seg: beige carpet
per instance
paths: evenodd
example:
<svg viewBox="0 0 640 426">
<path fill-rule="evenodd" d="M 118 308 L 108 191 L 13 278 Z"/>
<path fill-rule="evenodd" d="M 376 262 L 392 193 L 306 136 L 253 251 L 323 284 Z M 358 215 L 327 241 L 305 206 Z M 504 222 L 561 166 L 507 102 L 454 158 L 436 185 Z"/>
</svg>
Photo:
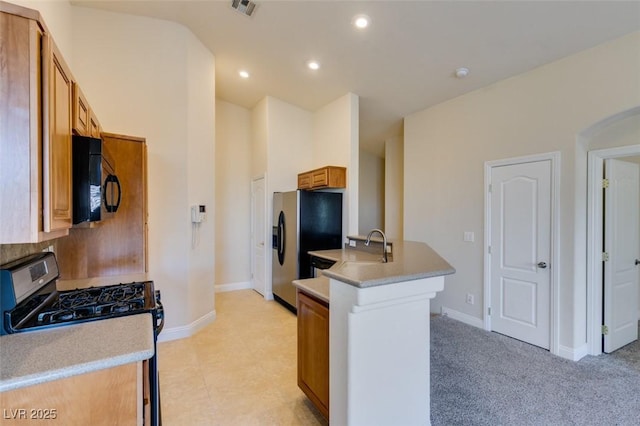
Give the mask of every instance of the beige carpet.
<svg viewBox="0 0 640 426">
<path fill-rule="evenodd" d="M 547 351 L 499 334 L 488 332 L 445 317 L 438 317 L 431 320 L 431 407 L 432 425 L 599 425 L 640 425 L 640 371 L 621 353 L 616 355 L 588 356 L 576 363 L 553 355 Z"/>
</svg>

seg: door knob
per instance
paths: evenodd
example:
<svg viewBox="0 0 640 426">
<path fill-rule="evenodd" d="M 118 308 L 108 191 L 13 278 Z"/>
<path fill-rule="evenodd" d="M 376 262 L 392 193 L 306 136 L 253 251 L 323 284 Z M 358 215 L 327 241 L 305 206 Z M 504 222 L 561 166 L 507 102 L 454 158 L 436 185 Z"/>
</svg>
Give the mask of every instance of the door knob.
<svg viewBox="0 0 640 426">
<path fill-rule="evenodd" d="M 636 259 L 635 261 L 635 265 L 639 265 L 640 263 L 640 259 Z"/>
<path fill-rule="evenodd" d="M 539 262 L 537 265 L 538 268 L 545 269 L 547 266 L 546 262 Z"/>
</svg>

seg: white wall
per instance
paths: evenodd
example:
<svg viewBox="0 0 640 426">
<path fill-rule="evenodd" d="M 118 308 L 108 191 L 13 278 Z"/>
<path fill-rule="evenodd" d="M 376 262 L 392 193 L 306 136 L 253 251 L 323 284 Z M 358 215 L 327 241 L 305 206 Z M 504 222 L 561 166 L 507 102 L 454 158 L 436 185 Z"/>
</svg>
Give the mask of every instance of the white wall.
<svg viewBox="0 0 640 426">
<path fill-rule="evenodd" d="M 404 218 L 405 236 L 428 243 L 445 257 L 457 270 L 456 274 L 447 277 L 445 288 L 432 303 L 433 310 L 438 311 L 442 305 L 477 318 L 482 318 L 483 236 L 483 166 L 485 161 L 553 151 L 561 151 L 560 226 L 560 283 L 560 345 L 573 348 L 584 345 L 586 337 L 586 282 L 575 278 L 583 275 L 586 268 L 586 250 L 573 225 L 586 217 L 586 203 L 576 203 L 578 191 L 586 187 L 586 181 L 576 181 L 577 138 L 582 131 L 600 120 L 640 104 L 640 33 L 636 33 L 533 70 L 411 115 L 405 119 L 405 175 Z M 476 243 L 463 243 L 463 231 L 475 231 Z M 476 302 L 474 306 L 465 304 L 465 293 L 474 293 Z"/>
<path fill-rule="evenodd" d="M 256 177 L 267 173 L 267 157 L 268 135 L 267 112 L 267 98 L 263 98 L 251 111 L 251 176 Z"/>
<path fill-rule="evenodd" d="M 215 191 L 216 184 L 215 169 L 215 63 L 213 54 L 188 30 L 186 35 L 187 59 L 186 81 L 187 87 L 187 137 L 188 160 L 186 167 L 188 174 L 188 206 L 205 205 L 208 213 L 208 219 L 195 227 L 191 224 L 192 232 L 196 234 L 189 256 L 189 321 L 193 322 L 211 315 L 215 312 L 214 303 L 215 261 L 217 254 L 215 250 L 215 213 L 217 202 Z"/>
<path fill-rule="evenodd" d="M 329 165 L 342 166 L 347 167 L 347 187 L 343 196 L 343 235 L 357 234 L 359 230 L 358 224 L 359 216 L 358 210 L 359 196 L 359 100 L 358 96 L 352 93 L 347 94 L 328 104 L 314 113 L 313 122 L 313 139 L 312 168 L 317 168 Z"/>
<path fill-rule="evenodd" d="M 404 210 L 403 206 L 404 188 L 404 152 L 403 137 L 396 137 L 385 141 L 385 200 L 384 204 L 385 214 L 385 233 L 390 240 L 397 239 L 404 239 L 403 232 L 403 214 Z"/>
<path fill-rule="evenodd" d="M 216 104 L 216 209 L 215 214 L 216 232 L 216 245 L 215 284 L 219 285 L 250 282 L 251 277 L 250 226 L 251 170 L 252 150 L 251 139 L 251 110 L 217 99 Z"/>
<path fill-rule="evenodd" d="M 68 1 L 64 0 L 53 1 L 49 0 L 10 0 L 9 2 L 39 11 L 45 22 L 48 29 L 54 36 L 55 43 L 60 50 L 67 64 L 71 67 L 73 62 L 73 47 L 71 30 L 72 24 L 72 7 Z"/>
<path fill-rule="evenodd" d="M 358 234 L 365 235 L 372 229 L 377 228 L 384 230 L 385 220 L 385 159 L 367 151 L 361 149 L 359 160 L 359 202 L 358 206 L 359 214 L 359 230 Z"/>
<path fill-rule="evenodd" d="M 190 32 L 180 25 L 169 22 L 70 6 L 66 1 L 53 2 L 23 3 L 40 10 L 66 60 L 101 122 L 104 131 L 146 137 L 148 145 L 149 265 L 150 275 L 162 293 L 166 316 L 166 329 L 188 325 L 201 318 L 213 315 L 214 235 L 213 220 L 203 223 L 200 232 L 200 246 L 191 250 L 190 204 L 205 204 L 212 213 L 215 207 L 213 169 L 215 76 L 214 57 Z"/>
<path fill-rule="evenodd" d="M 283 192 L 297 189 L 297 174 L 311 168 L 312 138 L 312 130 L 313 116 L 311 112 L 269 96 L 267 100 L 267 124 L 268 134 L 267 139 L 268 143 L 267 150 L 267 168 L 269 176 L 268 189 L 267 193 L 271 195 L 275 191 Z"/>
</svg>

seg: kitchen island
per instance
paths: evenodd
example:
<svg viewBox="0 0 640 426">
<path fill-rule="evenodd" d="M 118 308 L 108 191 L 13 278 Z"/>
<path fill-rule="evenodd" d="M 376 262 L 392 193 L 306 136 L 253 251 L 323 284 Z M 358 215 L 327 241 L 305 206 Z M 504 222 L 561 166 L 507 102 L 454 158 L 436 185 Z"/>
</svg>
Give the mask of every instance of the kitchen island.
<svg viewBox="0 0 640 426">
<path fill-rule="evenodd" d="M 380 253 L 352 249 L 347 246 L 341 250 L 312 251 L 308 254 L 337 262 L 330 268 L 322 271 L 324 277 L 294 282 L 298 289 L 319 298 L 325 297 L 329 303 L 329 399 L 330 403 L 329 418 L 331 424 L 356 426 L 397 424 L 410 425 L 430 425 L 430 377 L 429 367 L 430 351 L 429 338 L 430 300 L 444 288 L 444 276 L 455 272 L 454 268 L 425 243 L 406 241 L 394 241 L 391 261 L 382 264 Z"/>
</svg>

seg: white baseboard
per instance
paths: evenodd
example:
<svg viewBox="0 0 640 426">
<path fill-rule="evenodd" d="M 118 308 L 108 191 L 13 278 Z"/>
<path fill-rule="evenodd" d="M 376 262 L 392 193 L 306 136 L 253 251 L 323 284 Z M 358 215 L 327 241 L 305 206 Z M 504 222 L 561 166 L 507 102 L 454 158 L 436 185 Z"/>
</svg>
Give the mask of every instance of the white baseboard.
<svg viewBox="0 0 640 426">
<path fill-rule="evenodd" d="M 220 292 L 237 291 L 235 290 L 253 289 L 252 284 L 249 280 L 245 282 L 240 282 L 224 284 L 218 284 L 214 286 L 216 293 Z"/>
<path fill-rule="evenodd" d="M 484 329 L 484 321 L 476 317 L 442 306 L 441 309 L 441 314 L 448 317 L 459 321 L 478 328 Z"/>
<path fill-rule="evenodd" d="M 574 361 L 578 361 L 589 353 L 588 349 L 588 345 L 586 343 L 576 348 L 572 348 L 561 345 L 559 345 L 557 355 L 563 358 L 568 359 Z"/>
<path fill-rule="evenodd" d="M 158 337 L 158 342 L 163 342 L 185 338 L 191 336 L 212 322 L 216 319 L 216 311 L 213 310 L 189 324 L 190 325 L 169 328 L 163 330 Z"/>
</svg>

